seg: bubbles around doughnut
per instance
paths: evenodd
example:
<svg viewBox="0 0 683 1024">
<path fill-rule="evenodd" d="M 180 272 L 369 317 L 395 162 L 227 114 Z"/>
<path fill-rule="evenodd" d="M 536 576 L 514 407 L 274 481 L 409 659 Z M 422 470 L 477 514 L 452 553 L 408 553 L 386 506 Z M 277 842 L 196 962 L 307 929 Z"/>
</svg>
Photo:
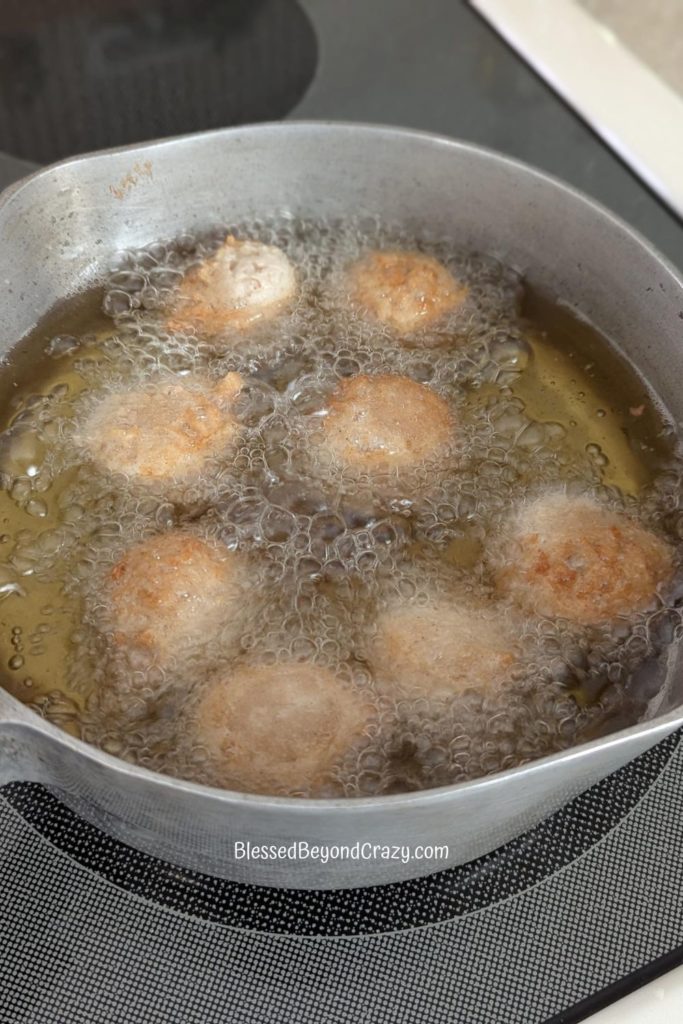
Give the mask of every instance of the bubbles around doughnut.
<svg viewBox="0 0 683 1024">
<path fill-rule="evenodd" d="M 351 294 L 360 307 L 377 320 L 398 333 L 411 333 L 422 327 L 431 326 L 445 315 L 462 305 L 468 294 L 468 286 L 458 281 L 436 258 L 417 252 L 391 250 L 370 252 L 351 267 L 348 273 Z"/>
<path fill-rule="evenodd" d="M 239 620 L 241 588 L 247 583 L 247 568 L 243 557 L 186 531 L 172 530 L 141 542 L 129 548 L 110 570 L 106 583 L 104 627 L 112 636 L 114 644 L 121 648 L 146 652 L 152 661 L 163 666 L 188 657 L 192 652 L 205 645 L 231 620 Z"/>
<path fill-rule="evenodd" d="M 258 793 L 278 793 L 314 795 L 331 782 L 335 769 L 351 749 L 360 744 L 376 710 L 371 702 L 328 669 L 305 661 L 273 664 L 255 664 L 238 666 L 208 684 L 196 710 L 194 724 L 196 742 L 207 751 L 209 772 L 222 784 Z"/>
<path fill-rule="evenodd" d="M 673 572 L 673 551 L 666 542 L 631 518 L 617 513 L 587 497 L 575 497 L 556 491 L 521 504 L 508 520 L 502 541 L 498 545 L 492 560 L 499 590 L 528 611 L 547 616 L 562 617 L 583 625 L 596 625 L 613 622 L 620 618 L 631 618 L 656 605 L 659 588 L 670 580 Z"/>
<path fill-rule="evenodd" d="M 255 321 L 272 319 L 295 297 L 297 283 L 294 268 L 283 251 L 277 247 L 252 240 L 239 240 L 229 235 L 215 254 L 188 270 L 173 299 L 167 323 L 170 331 L 195 331 L 212 336 L 243 331 Z"/>
<path fill-rule="evenodd" d="M 76 432 L 76 439 L 102 468 L 111 473 L 120 473 L 143 484 L 158 485 L 187 481 L 199 475 L 210 457 L 229 448 L 238 439 L 240 426 L 234 414 L 234 401 L 244 385 L 240 374 L 230 373 L 214 387 L 199 379 L 187 379 L 177 382 L 164 378 L 140 388 L 106 394 L 92 409 Z"/>
<path fill-rule="evenodd" d="M 380 614 L 369 653 L 369 663 L 380 687 L 396 698 L 452 699 L 469 690 L 482 693 L 498 690 L 508 682 L 519 663 L 521 654 L 513 623 L 501 610 L 454 595 L 451 600 L 441 597 L 420 605 L 394 602 Z"/>
<path fill-rule="evenodd" d="M 332 395 L 322 423 L 321 452 L 337 464 L 352 471 L 371 474 L 408 471 L 427 461 L 432 462 L 444 457 L 453 443 L 456 429 L 455 418 L 446 401 L 430 388 L 403 376 L 383 374 L 374 376 L 359 375 L 342 381 Z"/>
</svg>

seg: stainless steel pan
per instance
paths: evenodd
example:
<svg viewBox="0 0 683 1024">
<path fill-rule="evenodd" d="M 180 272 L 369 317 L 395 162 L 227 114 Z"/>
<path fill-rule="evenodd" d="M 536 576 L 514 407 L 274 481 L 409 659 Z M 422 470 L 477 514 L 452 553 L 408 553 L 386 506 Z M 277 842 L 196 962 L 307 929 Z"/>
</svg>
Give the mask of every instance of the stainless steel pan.
<svg viewBox="0 0 683 1024">
<path fill-rule="evenodd" d="M 213 132 L 76 158 L 43 170 L 7 191 L 0 202 L 0 353 L 6 353 L 55 303 L 95 280 L 109 254 L 188 230 L 279 211 L 332 217 L 364 212 L 453 236 L 456 242 L 498 255 L 521 270 L 532 284 L 573 304 L 618 343 L 654 387 L 676 420 L 683 421 L 683 282 L 649 244 L 605 210 L 556 180 L 502 156 L 443 138 L 389 128 L 341 124 L 291 123 Z M 480 781 L 414 794 L 349 801 L 268 798 L 225 792 L 179 781 L 135 768 L 67 736 L 0 691 L 0 780 L 29 779 L 46 783 L 84 816 L 126 842 L 181 865 L 239 880 L 301 888 L 369 885 L 418 875 L 482 855 L 525 829 L 683 724 L 683 668 L 676 650 L 671 655 L 667 684 L 649 721 L 609 737 Z M 311 845 L 448 846 L 448 859 L 386 859 L 363 846 L 359 859 L 239 859 L 234 842 L 286 845 L 304 841 Z"/>
</svg>

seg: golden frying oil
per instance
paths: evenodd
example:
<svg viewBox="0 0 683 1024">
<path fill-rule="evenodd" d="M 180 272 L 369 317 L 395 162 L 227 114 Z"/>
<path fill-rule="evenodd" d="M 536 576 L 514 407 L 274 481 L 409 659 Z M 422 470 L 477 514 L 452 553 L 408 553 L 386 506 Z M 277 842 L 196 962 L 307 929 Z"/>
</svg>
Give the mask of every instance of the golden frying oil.
<svg viewBox="0 0 683 1024">
<path fill-rule="evenodd" d="M 282 648 L 283 621 L 299 616 L 291 650 L 335 649 L 333 659 L 348 665 L 357 656 L 355 630 L 379 603 L 386 578 L 396 592 L 416 587 L 414 563 L 424 561 L 426 575 L 454 572 L 481 580 L 488 519 L 531 487 L 575 481 L 589 489 L 612 488 L 633 504 L 643 500 L 657 514 L 656 484 L 661 475 L 678 471 L 671 429 L 646 384 L 600 333 L 563 307 L 526 290 L 520 310 L 517 276 L 487 259 L 450 251 L 448 243 L 421 243 L 469 281 L 474 299 L 466 319 L 444 324 L 430 346 L 405 345 L 345 307 L 338 284 L 350 259 L 385 236 L 355 227 L 277 221 L 244 226 L 239 233 L 285 247 L 297 267 L 303 295 L 292 313 L 239 346 L 221 350 L 196 338 L 168 337 L 162 311 L 187 264 L 208 253 L 222 233 L 122 255 L 99 287 L 57 309 L 13 350 L 0 378 L 0 651 L 3 687 L 76 736 L 96 686 L 107 685 L 99 659 L 101 646 L 87 613 L 99 570 L 123 544 L 153 532 L 155 517 L 166 524 L 209 523 L 229 545 L 255 552 L 255 564 L 264 566 L 253 585 Z M 237 468 L 193 510 L 123 491 L 90 469 L 86 454 L 73 445 L 74 427 L 97 395 L 152 378 L 159 370 L 215 376 L 235 369 L 253 382 L 257 400 Z M 451 405 L 462 430 L 462 466 L 438 481 L 424 502 L 367 499 L 372 481 L 360 481 L 357 492 L 332 495 L 301 455 L 302 427 L 287 427 L 319 406 L 335 381 L 356 372 L 404 373 L 435 388 Z M 524 735 L 520 724 L 516 751 L 493 758 L 486 750 L 466 768 L 438 766 L 419 782 L 386 771 L 373 790 L 345 783 L 345 792 L 390 790 L 457 780 L 550 752 Z M 150 736 L 137 747 L 104 726 L 94 738 L 106 748 L 152 767 L 202 778 L 169 759 L 174 737 L 150 710 Z M 413 709 L 372 754 L 377 760 L 400 748 L 412 764 L 421 729 L 418 711 Z M 572 708 L 587 703 L 575 683 L 576 703 L 564 693 L 554 696 L 555 746 L 576 740 L 581 722 L 565 725 Z M 329 629 L 329 608 L 339 610 L 338 637 L 315 637 L 315 629 Z M 326 602 L 324 614 L 301 612 L 306 593 Z M 412 248 L 416 241 L 394 231 L 390 244 Z M 245 633 L 244 650 L 266 641 Z M 434 734 L 434 714 L 426 715 L 425 736 Z"/>
</svg>

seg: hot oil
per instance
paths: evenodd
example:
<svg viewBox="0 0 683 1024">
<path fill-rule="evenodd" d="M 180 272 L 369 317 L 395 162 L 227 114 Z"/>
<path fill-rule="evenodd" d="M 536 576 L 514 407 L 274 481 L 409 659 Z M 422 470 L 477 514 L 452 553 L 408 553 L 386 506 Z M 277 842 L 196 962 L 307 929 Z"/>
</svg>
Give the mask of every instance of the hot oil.
<svg viewBox="0 0 683 1024">
<path fill-rule="evenodd" d="M 589 637 L 539 623 L 527 624 L 530 666 L 500 698 L 470 692 L 448 704 L 387 700 L 379 696 L 366 660 L 376 614 L 397 598 L 422 603 L 437 593 L 487 594 L 491 586 L 484 555 L 502 515 L 529 491 L 565 486 L 589 493 L 669 531 L 675 544 L 679 519 L 674 495 L 679 469 L 670 428 L 645 384 L 596 331 L 565 309 L 521 288 L 515 274 L 488 259 L 453 251 L 447 242 L 419 240 L 419 247 L 437 256 L 470 285 L 468 304 L 423 335 L 400 340 L 352 307 L 343 269 L 371 246 L 415 248 L 416 240 L 379 225 L 274 220 L 222 229 L 119 256 L 102 287 L 58 309 L 16 348 L 0 382 L 6 416 L 1 425 L 0 640 L 5 657 L 4 686 L 60 726 L 138 764 L 203 781 L 215 781 L 199 743 L 186 740 L 197 704 L 218 667 L 250 660 L 314 659 L 369 696 L 377 717 L 360 749 L 349 752 L 330 791 L 352 795 L 401 790 L 476 777 L 569 746 L 616 711 L 633 721 L 645 708 L 627 688 L 630 670 L 654 653 L 645 618 L 626 641 L 606 634 Z M 166 667 L 127 659 L 113 641 L 107 615 L 107 577 L 131 546 L 175 527 L 246 555 L 245 617 L 237 633 L 213 635 Z M 244 433 L 238 449 L 210 463 L 198 480 L 169 494 L 97 470 L 79 439 L 83 424 L 102 397 L 168 379 L 193 379 L 210 388 L 228 372 L 239 372 L 248 384 L 238 406 Z M 370 475 L 340 475 L 315 454 L 320 422 L 338 383 L 357 374 L 401 374 L 428 385 L 450 405 L 459 438 L 446 466 L 427 465 L 389 492 Z M 291 310 L 231 341 L 169 331 L 164 317 L 185 271 L 212 253 L 228 231 L 282 247 L 296 266 L 301 290 Z"/>
<path fill-rule="evenodd" d="M 79 367 L 88 362 L 97 365 L 99 337 L 111 333 L 111 322 L 102 314 L 100 289 L 94 289 L 60 305 L 38 324 L 33 333 L 12 349 L 0 375 L 0 400 L 5 411 L 0 459 L 3 486 L 0 492 L 1 557 L 0 632 L 4 661 L 2 681 L 8 691 L 77 736 L 80 732 L 78 718 L 84 709 L 84 694 L 73 691 L 67 684 L 73 637 L 81 622 L 81 602 L 75 597 L 65 599 L 64 580 L 69 561 L 55 557 L 55 537 L 65 524 L 61 498 L 68 493 L 74 474 L 71 470 L 54 474 L 49 452 L 55 436 L 55 424 L 71 412 L 73 400 L 86 388 L 86 381 Z M 43 572 L 47 560 L 51 567 Z"/>
<path fill-rule="evenodd" d="M 557 419 L 568 429 L 568 441 L 577 450 L 583 449 L 602 466 L 602 482 L 635 496 L 650 484 L 671 455 L 670 429 L 665 427 L 655 399 L 651 391 L 613 347 L 609 346 L 594 328 L 565 307 L 527 289 L 521 313 L 532 325 L 528 337 L 535 353 L 527 371 L 515 384 L 515 394 L 525 402 L 531 416 L 536 419 Z"/>
</svg>

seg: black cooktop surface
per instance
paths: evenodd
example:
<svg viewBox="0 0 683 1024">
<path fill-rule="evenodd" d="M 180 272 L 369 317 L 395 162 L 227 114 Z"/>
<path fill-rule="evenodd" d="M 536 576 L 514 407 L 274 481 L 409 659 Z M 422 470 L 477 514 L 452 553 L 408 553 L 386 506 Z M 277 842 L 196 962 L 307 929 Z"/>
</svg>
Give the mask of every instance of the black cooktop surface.
<svg viewBox="0 0 683 1024">
<path fill-rule="evenodd" d="M 463 0 L 223 0 L 3 0 L 0 10 L 0 152 L 40 163 L 77 150 L 228 124 L 283 117 L 356 120 L 401 125 L 442 133 L 497 149 L 553 173 L 605 203 L 654 242 L 677 265 L 683 268 L 683 226 L 610 150 L 496 34 Z M 17 165 L 0 161 L 0 186 L 17 174 Z"/>
<path fill-rule="evenodd" d="M 130 850 L 79 820 L 44 788 L 18 782 L 0 790 L 0 872 L 4 894 L 0 915 L 0 1022 L 41 1024 L 277 1022 L 467 1022 L 471 1024 L 570 1024 L 683 959 L 683 746 L 675 735 L 520 839 L 480 861 L 421 880 L 368 890 L 305 894 L 235 885 L 181 870 Z M 266 0 L 5 0 L 0 9 L 0 152 L 0 187 L 42 162 L 88 149 L 167 134 L 279 117 L 350 119 L 411 126 L 485 144 L 550 171 L 596 197 L 638 228 L 683 268 L 683 226 L 466 5 L 458 0 Z"/>
<path fill-rule="evenodd" d="M 0 916 L 0 1021 L 15 1024 L 170 1024 L 282 1024 L 285 1020 L 311 1024 L 572 1024 L 683 960 L 683 736 L 669 738 L 517 840 L 479 860 L 417 880 L 364 889 L 316 892 L 263 888 L 218 880 L 138 853 L 81 820 L 41 786 L 19 782 L 0 787 L 0 882 L 4 899 Z"/>
<path fill-rule="evenodd" d="M 294 107 L 309 84 L 316 68 L 317 40 L 309 18 L 294 0 L 110 0 L 5 0 L 0 9 L 0 137 L 2 149 L 25 159 L 46 163 L 89 150 L 132 143 L 146 139 L 282 117 Z"/>
</svg>

